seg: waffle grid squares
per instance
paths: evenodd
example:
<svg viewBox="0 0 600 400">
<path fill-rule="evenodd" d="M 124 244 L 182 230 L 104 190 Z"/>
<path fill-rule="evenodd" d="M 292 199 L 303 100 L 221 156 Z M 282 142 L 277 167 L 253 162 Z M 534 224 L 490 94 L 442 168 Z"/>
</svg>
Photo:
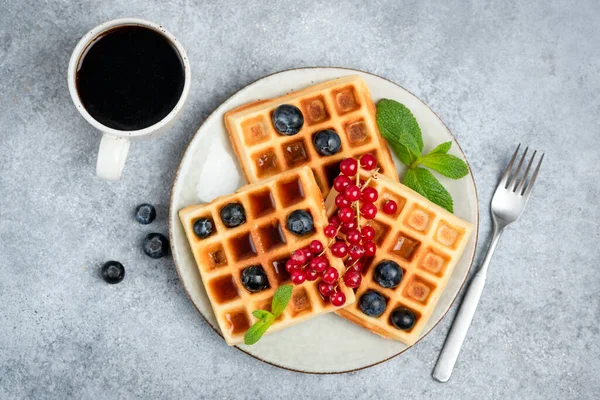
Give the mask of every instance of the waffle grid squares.
<svg viewBox="0 0 600 400">
<path fill-rule="evenodd" d="M 396 180 L 397 173 L 386 144 L 379 134 L 375 117 L 375 109 L 367 87 L 359 76 L 350 76 L 330 81 L 274 99 L 248 104 L 228 112 L 225 116 L 225 123 L 234 148 L 248 181 L 253 183 L 267 177 L 276 175 L 288 168 L 293 168 L 307 165 L 311 167 L 322 193 L 325 197 L 331 188 L 333 179 L 340 172 L 334 173 L 332 165 L 337 166 L 342 159 L 349 157 L 357 157 L 366 153 L 372 153 L 377 157 L 383 173 Z M 273 111 L 281 104 L 288 104 L 296 106 L 302 111 L 305 122 L 299 133 L 291 136 L 280 135 L 274 128 L 271 120 Z M 319 155 L 313 144 L 313 136 L 322 129 L 331 129 L 338 133 L 342 143 L 340 152 L 330 156 Z M 258 135 L 269 139 L 255 139 Z M 264 135 L 256 134 L 265 131 Z"/>
<path fill-rule="evenodd" d="M 206 205 L 189 207 L 180 211 L 180 216 L 207 293 L 226 341 L 230 344 L 240 343 L 246 330 L 256 321 L 251 311 L 268 307 L 275 291 L 280 285 L 291 282 L 284 265 L 293 250 L 308 246 L 313 239 L 328 243 L 323 231 L 327 219 L 320 191 L 309 167 L 291 170 L 276 177 L 243 187 L 234 194 L 219 198 Z M 269 332 L 273 332 L 311 317 L 337 309 L 333 305 L 324 302 L 313 281 L 295 287 L 290 304 Z M 268 288 L 257 293 L 251 293 L 244 288 L 240 279 L 243 269 L 259 264 L 266 273 L 269 284 Z M 313 217 L 314 229 L 312 233 L 299 237 L 288 231 L 286 227 L 287 217 L 293 210 L 306 210 Z M 236 202 L 242 204 L 246 213 L 246 222 L 234 228 L 225 227 L 220 217 L 220 211 L 225 205 Z M 208 238 L 200 239 L 193 233 L 193 223 L 200 218 L 211 218 L 216 229 Z M 342 272 L 344 267 L 342 261 L 333 257 L 328 250 L 325 254 L 332 266 Z M 342 286 L 348 304 L 354 301 L 353 291 Z"/>
<path fill-rule="evenodd" d="M 376 232 L 375 242 L 378 246 L 376 255 L 365 263 L 363 270 L 363 282 L 355 293 L 357 302 L 338 312 L 342 316 L 382 336 L 402 341 L 410 345 L 417 340 L 433 310 L 465 245 L 472 228 L 469 224 L 452 215 L 401 184 L 378 173 L 369 185 L 378 190 L 380 197 L 376 202 L 379 211 L 374 219 L 366 223 L 374 228 Z M 403 271 L 403 278 L 397 288 L 382 288 L 373 278 L 374 269 L 382 260 L 391 260 L 397 263 Z M 365 315 L 358 307 L 358 299 L 368 290 L 375 290 L 388 299 L 388 304 L 383 314 L 376 318 Z M 389 321 L 390 315 L 394 309 L 401 306 L 408 308 L 416 315 L 415 325 L 408 331 L 397 330 Z M 398 211 L 393 215 L 388 215 L 381 211 L 383 203 L 391 198 L 398 203 Z M 329 216 L 336 210 L 334 202 L 337 192 L 333 189 L 326 201 Z M 368 176 L 365 171 L 361 171 L 361 178 L 366 180 Z"/>
</svg>

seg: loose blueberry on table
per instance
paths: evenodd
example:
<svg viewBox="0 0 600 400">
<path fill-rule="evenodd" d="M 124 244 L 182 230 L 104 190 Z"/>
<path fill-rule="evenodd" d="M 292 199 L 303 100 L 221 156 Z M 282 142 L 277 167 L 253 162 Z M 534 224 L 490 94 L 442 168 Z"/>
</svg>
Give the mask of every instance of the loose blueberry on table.
<svg viewBox="0 0 600 400">
<path fill-rule="evenodd" d="M 193 230 L 197 237 L 203 239 L 211 235 L 213 231 L 213 223 L 210 219 L 206 218 L 200 218 L 194 222 L 193 226 Z"/>
<path fill-rule="evenodd" d="M 295 106 L 287 104 L 284 104 L 277 107 L 272 114 L 272 122 L 277 132 L 283 135 L 289 136 L 297 134 L 301 129 L 304 123 L 304 118 L 302 112 Z"/>
<path fill-rule="evenodd" d="M 249 292 L 254 293 L 259 292 L 268 288 L 269 284 L 267 276 L 264 270 L 261 266 L 249 266 L 242 271 L 241 280 L 243 285 Z"/>
<path fill-rule="evenodd" d="M 124 267 L 120 262 L 116 261 L 108 261 L 102 266 L 101 271 L 101 275 L 104 280 L 105 281 L 110 284 L 114 284 L 118 283 L 122 281 L 125 275 L 125 271 Z"/>
<path fill-rule="evenodd" d="M 335 131 L 327 129 L 328 130 L 322 130 L 316 133 L 313 139 L 313 143 L 317 152 L 322 155 L 327 156 L 332 155 L 340 151 L 341 147 L 341 140 L 339 136 Z"/>
<path fill-rule="evenodd" d="M 137 206 L 135 212 L 135 217 L 137 221 L 141 224 L 145 225 L 149 224 L 155 220 L 157 214 L 155 209 L 152 205 L 147 203 L 144 203 Z"/>
<path fill-rule="evenodd" d="M 169 248 L 169 242 L 167 238 L 163 235 L 159 233 L 149 233 L 145 238 L 142 245 L 144 253 L 150 257 L 155 259 L 159 259 L 168 254 Z"/>
<path fill-rule="evenodd" d="M 221 219 L 225 225 L 230 228 L 236 227 L 246 222 L 246 214 L 244 209 L 242 205 L 238 203 L 229 203 L 222 208 L 220 212 Z"/>
</svg>

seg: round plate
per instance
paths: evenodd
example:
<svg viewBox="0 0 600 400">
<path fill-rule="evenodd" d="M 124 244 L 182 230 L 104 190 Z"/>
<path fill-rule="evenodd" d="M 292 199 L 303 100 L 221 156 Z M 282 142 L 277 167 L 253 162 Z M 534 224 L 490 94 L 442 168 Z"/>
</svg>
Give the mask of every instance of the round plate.
<svg viewBox="0 0 600 400">
<path fill-rule="evenodd" d="M 170 205 L 169 226 L 173 257 L 181 280 L 188 295 L 198 310 L 216 332 L 220 332 L 177 213 L 183 207 L 212 200 L 216 196 L 233 192 L 246 182 L 227 135 L 223 120 L 224 112 L 249 102 L 275 97 L 325 81 L 347 75 L 359 74 L 365 80 L 375 103 L 382 98 L 396 99 L 410 109 L 421 127 L 426 151 L 445 141 L 454 141 L 450 154 L 465 158 L 453 135 L 435 113 L 415 96 L 395 83 L 375 75 L 355 70 L 339 68 L 304 68 L 284 71 L 260 79 L 240 90 L 218 107 L 204 122 L 191 141 L 182 159 L 173 185 Z M 240 350 L 263 361 L 283 368 L 310 373 L 340 373 L 368 367 L 396 356 L 409 348 L 405 344 L 382 338 L 334 314 L 328 314 L 264 337 L 254 346 L 237 345 Z M 472 223 L 475 229 L 424 331 L 423 337 L 441 320 L 451 306 L 467 277 L 473 260 L 478 228 L 477 194 L 473 176 L 469 176 L 459 180 L 442 179 L 454 199 L 456 215 Z M 399 171 L 402 175 L 405 167 L 395 159 Z"/>
</svg>

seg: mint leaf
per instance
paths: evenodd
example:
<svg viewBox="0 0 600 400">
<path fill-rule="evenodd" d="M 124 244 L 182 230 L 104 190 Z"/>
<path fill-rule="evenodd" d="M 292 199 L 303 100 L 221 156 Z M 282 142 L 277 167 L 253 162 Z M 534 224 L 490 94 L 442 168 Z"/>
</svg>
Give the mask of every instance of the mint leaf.
<svg viewBox="0 0 600 400">
<path fill-rule="evenodd" d="M 430 153 L 421 158 L 420 162 L 422 165 L 432 169 L 447 177 L 454 179 L 458 179 L 467 175 L 469 171 L 467 164 L 461 159 L 453 155 L 440 153 Z"/>
<path fill-rule="evenodd" d="M 252 313 L 255 317 L 259 319 L 254 325 L 247 330 L 244 336 L 244 343 L 247 345 L 251 345 L 257 342 L 268 329 L 276 318 L 282 313 L 289 303 L 293 290 L 293 286 L 288 284 L 279 287 L 275 293 L 273 298 L 271 307 L 272 313 L 265 310 L 254 310 Z"/>
<path fill-rule="evenodd" d="M 410 165 L 420 156 L 423 146 L 423 142 L 420 128 L 416 120 L 409 109 L 397 101 L 388 99 L 382 99 L 377 104 L 377 109 L 376 118 L 379 129 L 383 137 L 390 143 L 392 148 L 397 154 L 403 163 Z M 401 149 L 402 145 L 407 149 Z M 410 158 L 410 162 L 405 162 Z"/>
<path fill-rule="evenodd" d="M 446 153 L 450 150 L 452 143 L 451 141 L 447 141 L 449 142 L 445 142 L 439 145 L 428 153 L 429 155 L 434 154 L 441 153 L 445 154 Z"/>
<path fill-rule="evenodd" d="M 265 310 L 257 309 L 252 312 L 253 316 L 254 316 L 259 319 L 263 319 L 267 317 L 269 315 L 273 315 L 273 314 Z"/>
<path fill-rule="evenodd" d="M 251 327 L 247 330 L 244 336 L 244 343 L 247 345 L 251 345 L 256 343 L 268 329 L 276 318 L 271 314 L 266 316 L 265 318 L 258 321 Z"/>
<path fill-rule="evenodd" d="M 292 295 L 293 286 L 289 284 L 287 285 L 283 285 L 278 288 L 273 297 L 271 309 L 274 316 L 277 317 L 282 313 L 287 306 L 289 302 Z"/>
<path fill-rule="evenodd" d="M 402 182 L 407 186 L 425 197 L 434 203 L 442 207 L 451 212 L 453 212 L 453 202 L 452 198 L 448 192 L 429 170 L 420 167 L 416 167 L 407 171 Z"/>
<path fill-rule="evenodd" d="M 400 144 L 388 140 L 388 144 L 392 150 L 403 164 L 410 166 L 416 159 L 406 147 Z"/>
</svg>

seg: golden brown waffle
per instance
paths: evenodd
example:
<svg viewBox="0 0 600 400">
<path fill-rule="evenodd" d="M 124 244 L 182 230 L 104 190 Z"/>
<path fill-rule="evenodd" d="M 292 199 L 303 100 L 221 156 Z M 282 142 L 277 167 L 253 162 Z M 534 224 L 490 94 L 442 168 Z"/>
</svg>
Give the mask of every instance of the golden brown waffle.
<svg viewBox="0 0 600 400">
<path fill-rule="evenodd" d="M 255 309 L 270 310 L 272 297 L 279 286 L 291 282 L 285 265 L 292 251 L 309 245 L 312 240 L 320 240 L 325 246 L 328 241 L 323 232 L 327 219 L 322 196 L 310 168 L 306 167 L 283 173 L 275 177 L 253 184 L 246 185 L 233 194 L 220 197 L 208 204 L 186 207 L 178 212 L 183 225 L 209 299 L 223 335 L 228 344 L 234 345 L 242 342 L 245 332 L 256 320 L 252 314 Z M 328 312 L 334 311 L 338 308 L 321 298 L 317 288 L 317 282 L 307 282 L 295 287 L 290 303 L 282 315 L 267 332 L 273 332 Z M 258 293 L 251 293 L 242 286 L 241 273 L 247 266 L 261 265 L 267 275 L 270 287 Z M 304 236 L 297 236 L 288 231 L 286 225 L 287 216 L 294 210 L 305 210 L 313 217 L 314 231 Z M 220 216 L 220 209 L 230 203 L 241 203 L 246 213 L 246 222 L 234 228 L 225 227 Z M 201 240 L 193 231 L 193 223 L 200 218 L 209 218 L 214 224 L 213 234 Z M 342 273 L 344 269 L 342 259 L 334 258 L 327 249 L 325 255 L 332 266 Z M 341 285 L 342 290 L 346 296 L 346 305 L 354 301 L 353 291 Z"/>
<path fill-rule="evenodd" d="M 378 191 L 379 197 L 375 204 L 379 210 L 375 218 L 365 224 L 372 226 L 376 233 L 374 241 L 377 245 L 376 255 L 365 262 L 362 270 L 363 280 L 356 292 L 356 302 L 337 313 L 359 325 L 381 336 L 401 341 L 411 346 L 419 338 L 464 249 L 472 230 L 472 225 L 442 208 L 395 180 L 376 174 L 369 184 Z M 397 288 L 384 288 L 374 280 L 373 275 L 376 266 L 383 260 L 392 260 L 399 264 L 403 271 L 403 278 Z M 363 313 L 358 306 L 360 298 L 368 290 L 374 290 L 387 298 L 387 307 L 380 317 L 370 317 Z M 407 331 L 396 329 L 389 320 L 391 312 L 398 307 L 405 307 L 413 311 L 417 320 L 413 327 Z M 398 209 L 394 215 L 385 214 L 382 210 L 383 203 L 391 199 L 397 203 Z M 336 190 L 332 189 L 326 202 L 328 214 L 334 213 L 336 209 L 335 203 Z M 361 169 L 361 178 L 368 179 L 369 174 Z"/>
<path fill-rule="evenodd" d="M 334 178 L 339 174 L 339 162 L 346 157 L 358 157 L 366 153 L 371 153 L 377 157 L 381 173 L 398 180 L 396 170 L 386 143 L 381 136 L 376 123 L 375 108 L 366 84 L 359 76 L 349 76 L 326 82 L 270 100 L 262 100 L 239 107 L 226 113 L 224 119 L 235 151 L 248 181 L 253 183 L 286 170 L 302 166 L 310 166 L 324 197 L 328 194 Z M 290 136 L 281 135 L 275 130 L 271 118 L 273 111 L 281 104 L 294 105 L 300 109 L 304 117 L 304 125 L 297 134 Z M 341 150 L 334 155 L 324 156 L 317 152 L 313 144 L 313 135 L 324 129 L 331 129 L 337 132 L 342 142 Z"/>
</svg>

